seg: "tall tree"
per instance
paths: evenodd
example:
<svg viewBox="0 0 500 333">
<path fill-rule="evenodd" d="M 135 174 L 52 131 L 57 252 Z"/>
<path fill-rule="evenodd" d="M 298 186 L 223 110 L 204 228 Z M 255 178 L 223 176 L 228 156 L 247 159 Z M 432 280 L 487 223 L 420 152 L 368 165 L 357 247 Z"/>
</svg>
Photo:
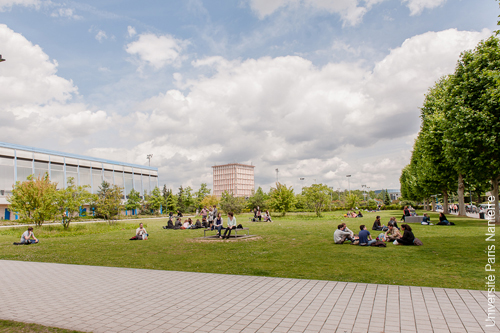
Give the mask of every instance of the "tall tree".
<svg viewBox="0 0 500 333">
<path fill-rule="evenodd" d="M 315 210 L 317 217 L 321 217 L 321 213 L 330 200 L 330 190 L 327 185 L 321 184 L 314 184 L 309 187 L 305 187 L 302 192 L 304 196 L 308 206 Z"/>
<path fill-rule="evenodd" d="M 269 196 L 263 191 L 261 187 L 259 187 L 249 198 L 247 202 L 247 207 L 251 210 L 258 207 L 262 210 L 266 209 L 266 202 L 269 198 Z"/>
<path fill-rule="evenodd" d="M 67 229 L 73 219 L 79 215 L 80 210 L 83 205 L 90 202 L 91 198 L 91 193 L 87 190 L 90 186 L 86 185 L 82 186 L 75 186 L 73 177 L 69 177 L 67 180 L 67 184 L 66 188 L 58 190 L 56 194 L 56 201 L 55 203 L 58 209 L 58 215 L 61 217 L 64 228 Z"/>
<path fill-rule="evenodd" d="M 445 151 L 449 160 L 454 162 L 455 168 L 462 177 L 466 177 L 469 182 L 482 183 L 485 179 L 490 181 L 495 202 L 495 222 L 499 223 L 499 206 L 500 154 L 500 109 L 499 105 L 500 95 L 500 49 L 499 40 L 493 36 L 484 41 L 481 41 L 474 50 L 466 51 L 462 53 L 451 80 L 451 87 L 445 110 L 446 126 L 445 139 L 447 143 Z M 459 192 L 464 184 L 459 181 Z M 461 204 L 461 209 L 465 206 Z"/>
<path fill-rule="evenodd" d="M 285 184 L 283 184 L 276 182 L 276 188 L 271 187 L 270 194 L 269 205 L 272 209 L 276 211 L 281 212 L 282 216 L 285 216 L 286 212 L 288 212 L 295 208 L 296 199 L 293 189 L 290 185 L 289 189 Z"/>
<path fill-rule="evenodd" d="M 199 190 L 195 192 L 194 196 L 195 198 L 195 208 L 200 208 L 204 206 L 201 203 L 204 199 L 206 196 L 210 195 L 211 190 L 208 187 L 206 183 L 202 183 Z"/>
<path fill-rule="evenodd" d="M 8 196 L 7 200 L 10 204 L 8 209 L 12 212 L 19 214 L 20 218 L 33 222 L 39 226 L 43 224 L 43 222 L 53 218 L 57 211 L 57 207 L 54 203 L 56 202 L 56 183 L 51 183 L 47 172 L 44 176 L 33 177 L 33 175 L 28 176 L 26 181 L 21 182 L 17 181 L 12 191 L 12 195 Z"/>
<path fill-rule="evenodd" d="M 129 192 L 128 198 L 125 204 L 125 209 L 128 210 L 133 210 L 140 209 L 141 207 L 141 197 L 139 192 L 133 189 Z"/>
<path fill-rule="evenodd" d="M 96 213 L 102 216 L 107 220 L 110 221 L 113 217 L 118 216 L 122 208 L 121 200 L 122 194 L 122 188 L 115 185 L 111 185 L 107 182 L 103 181 L 97 193 L 97 196 L 95 204 L 96 208 Z"/>
<path fill-rule="evenodd" d="M 224 191 L 222 194 L 220 202 L 220 206 L 221 210 L 227 213 L 229 212 L 233 212 L 235 214 L 240 214 L 243 210 L 245 206 L 245 199 L 240 197 L 235 197 L 232 192 Z"/>
<path fill-rule="evenodd" d="M 163 199 L 163 197 L 158 187 L 155 187 L 151 193 L 151 194 L 148 199 L 149 209 L 153 210 L 154 214 L 157 215 L 159 214 L 160 207 L 161 209 L 164 204 Z"/>
</svg>

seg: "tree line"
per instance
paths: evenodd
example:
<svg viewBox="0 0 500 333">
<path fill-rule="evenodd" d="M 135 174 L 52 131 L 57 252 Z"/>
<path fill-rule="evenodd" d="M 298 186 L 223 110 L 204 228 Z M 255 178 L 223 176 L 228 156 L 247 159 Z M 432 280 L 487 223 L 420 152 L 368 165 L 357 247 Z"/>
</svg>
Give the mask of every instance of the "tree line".
<svg viewBox="0 0 500 333">
<path fill-rule="evenodd" d="M 443 210 L 448 211 L 449 194 L 458 194 L 459 215 L 466 215 L 464 194 L 466 189 L 473 193 L 481 194 L 490 190 L 495 200 L 495 223 L 499 221 L 498 195 L 499 191 L 500 169 L 500 47 L 497 36 L 493 36 L 480 42 L 475 49 L 462 52 L 456 66 L 454 73 L 440 78 L 429 90 L 425 97 L 420 116 L 422 121 L 420 130 L 414 144 L 410 163 L 402 171 L 400 179 L 402 196 L 406 199 L 428 202 L 434 195 L 443 194 Z"/>
</svg>

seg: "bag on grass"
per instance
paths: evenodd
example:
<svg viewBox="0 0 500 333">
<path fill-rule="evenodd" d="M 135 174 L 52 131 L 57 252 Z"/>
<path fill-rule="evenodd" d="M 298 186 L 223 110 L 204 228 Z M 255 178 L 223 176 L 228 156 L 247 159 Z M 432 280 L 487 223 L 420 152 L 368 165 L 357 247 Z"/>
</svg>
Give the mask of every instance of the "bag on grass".
<svg viewBox="0 0 500 333">
<path fill-rule="evenodd" d="M 415 238 L 413 242 L 414 245 L 417 246 L 421 246 L 423 245 L 422 241 L 417 238 Z"/>
<path fill-rule="evenodd" d="M 238 224 L 237 229 L 242 229 L 243 228 L 242 224 Z"/>
<path fill-rule="evenodd" d="M 382 241 L 377 241 L 373 243 L 372 242 L 371 246 L 382 247 L 386 247 L 386 244 Z"/>
</svg>

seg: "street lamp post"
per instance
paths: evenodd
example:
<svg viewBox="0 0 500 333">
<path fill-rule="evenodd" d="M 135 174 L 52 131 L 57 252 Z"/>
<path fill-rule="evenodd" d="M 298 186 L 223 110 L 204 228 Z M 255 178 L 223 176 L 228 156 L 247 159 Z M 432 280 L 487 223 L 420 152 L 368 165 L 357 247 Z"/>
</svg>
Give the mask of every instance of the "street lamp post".
<svg viewBox="0 0 500 333">
<path fill-rule="evenodd" d="M 340 201 L 340 189 L 342 188 L 337 188 L 339 199 L 339 203 Z"/>
<path fill-rule="evenodd" d="M 363 189 L 363 194 L 365 202 L 366 202 L 366 190 L 365 190 L 367 186 L 368 185 L 361 185 L 364 190 Z"/>
<path fill-rule="evenodd" d="M 351 194 L 350 187 L 350 181 L 351 175 L 346 175 L 346 176 L 348 180 L 349 196 Z"/>
<path fill-rule="evenodd" d="M 148 153 L 147 158 L 149 162 L 149 166 L 150 166 L 150 162 L 152 157 L 153 157 L 153 154 L 149 154 Z"/>
<path fill-rule="evenodd" d="M 306 179 L 304 177 L 300 177 L 299 179 L 301 182 L 301 193 L 303 190 L 303 181 Z"/>
<path fill-rule="evenodd" d="M 276 173 L 276 182 L 278 183 L 279 182 L 279 178 L 278 173 L 279 175 L 279 169 L 277 168 L 275 169 Z"/>
</svg>

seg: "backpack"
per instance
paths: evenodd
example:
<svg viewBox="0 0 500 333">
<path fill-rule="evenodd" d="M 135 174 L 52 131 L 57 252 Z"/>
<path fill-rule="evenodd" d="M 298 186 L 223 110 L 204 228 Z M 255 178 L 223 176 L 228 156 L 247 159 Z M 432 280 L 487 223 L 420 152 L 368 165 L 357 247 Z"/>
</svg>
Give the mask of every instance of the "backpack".
<svg viewBox="0 0 500 333">
<path fill-rule="evenodd" d="M 242 224 L 238 224 L 237 229 L 242 229 L 243 228 Z"/>
<path fill-rule="evenodd" d="M 423 245 L 422 241 L 417 238 L 415 238 L 413 242 L 413 243 L 415 246 L 419 246 Z"/>
<path fill-rule="evenodd" d="M 373 243 L 372 242 L 371 246 L 382 247 L 386 247 L 386 244 L 382 241 L 377 241 Z"/>
</svg>

